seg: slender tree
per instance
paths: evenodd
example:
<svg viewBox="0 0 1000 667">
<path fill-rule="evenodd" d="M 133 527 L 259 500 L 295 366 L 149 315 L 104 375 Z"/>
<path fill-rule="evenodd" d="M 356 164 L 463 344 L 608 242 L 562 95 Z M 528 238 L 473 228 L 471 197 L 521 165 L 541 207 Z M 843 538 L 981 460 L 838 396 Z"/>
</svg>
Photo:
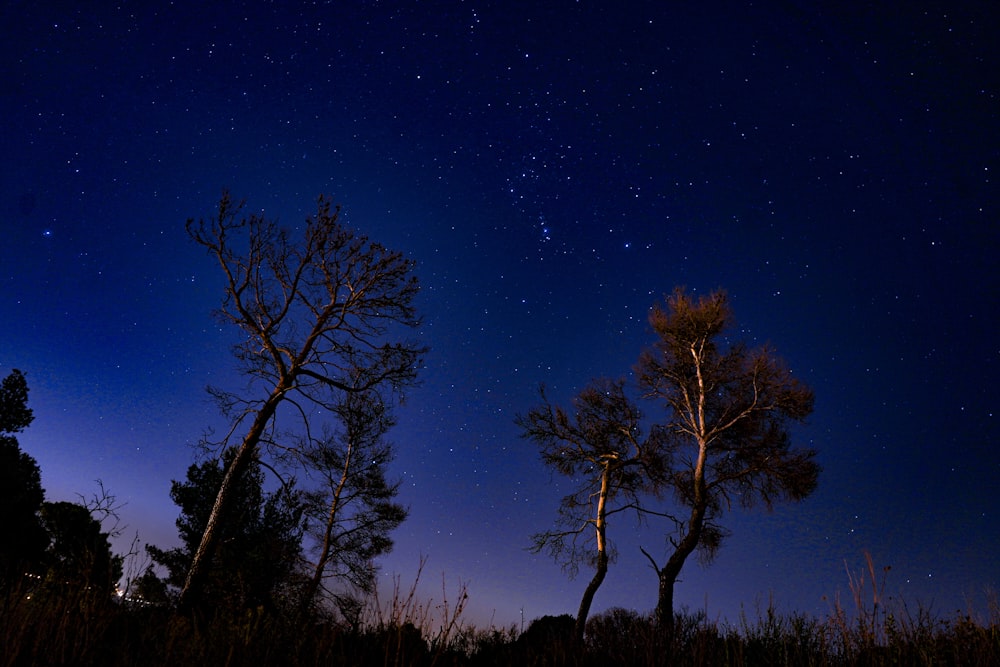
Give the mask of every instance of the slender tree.
<svg viewBox="0 0 1000 667">
<path fill-rule="evenodd" d="M 389 482 L 386 477 L 387 467 L 394 457 L 393 447 L 383 437 L 394 422 L 387 407 L 376 392 L 358 393 L 346 393 L 335 412 L 340 427 L 327 433 L 324 438 L 303 444 L 301 454 L 305 464 L 319 481 L 304 497 L 304 507 L 310 534 L 315 546 L 310 577 L 302 601 L 304 609 L 316 602 L 321 590 L 343 610 L 353 606 L 355 592 L 369 593 L 374 585 L 376 571 L 374 559 L 390 550 L 393 544 L 389 533 L 407 518 L 408 510 L 394 501 L 399 489 L 399 482 Z"/>
<path fill-rule="evenodd" d="M 532 551 L 546 550 L 574 577 L 581 561 L 592 565 L 595 571 L 583 594 L 575 624 L 575 637 L 581 642 L 594 596 L 604 580 L 614 553 L 608 538 L 608 520 L 612 515 L 631 509 L 641 513 L 647 511 L 640 505 L 640 495 L 651 490 L 658 478 L 659 460 L 652 442 L 642 440 L 639 424 L 642 415 L 624 391 L 624 382 L 601 379 L 593 382 L 572 400 L 572 415 L 563 409 L 552 405 L 541 390 L 542 404 L 516 419 L 523 436 L 532 440 L 539 446 L 543 462 L 561 474 L 579 482 L 577 489 L 561 500 L 555 529 L 534 535 Z"/>
<path fill-rule="evenodd" d="M 667 299 L 665 309 L 657 306 L 651 310 L 650 323 L 658 338 L 653 347 L 642 354 L 636 369 L 640 386 L 647 397 L 663 404 L 669 411 L 668 420 L 651 434 L 659 443 L 664 469 L 663 488 L 672 493 L 683 514 L 672 519 L 673 530 L 668 535 L 672 550 L 662 567 L 644 550 L 657 573 L 659 589 L 656 618 L 666 638 L 673 638 L 673 587 L 688 557 L 698 549 L 705 562 L 711 562 L 727 532 L 719 522 L 724 512 L 734 504 L 746 508 L 762 504 L 769 509 L 778 500 L 802 500 L 815 489 L 820 470 L 813 449 L 792 447 L 789 426 L 802 421 L 812 412 L 814 394 L 787 369 L 768 346 L 751 350 L 743 343 L 729 341 L 733 316 L 725 292 L 715 292 L 696 301 L 679 288 Z"/>
<path fill-rule="evenodd" d="M 225 279 L 225 294 L 218 317 L 239 329 L 243 340 L 234 347 L 235 356 L 251 384 L 241 393 L 212 390 L 232 424 L 220 444 L 235 449 L 234 461 L 228 466 L 193 558 L 179 600 L 182 611 L 200 597 L 207 564 L 218 542 L 220 523 L 234 499 L 233 487 L 256 456 L 263 458 L 294 441 L 288 434 L 295 430 L 311 439 L 311 424 L 322 414 L 332 412 L 346 392 L 400 390 L 414 382 L 424 347 L 390 337 L 419 323 L 412 303 L 418 288 L 409 259 L 353 232 L 338 222 L 339 211 L 321 196 L 316 214 L 307 219 L 302 240 L 296 242 L 274 222 L 256 214 L 245 215 L 226 192 L 213 219 L 187 223 L 188 234 L 217 260 Z"/>
</svg>

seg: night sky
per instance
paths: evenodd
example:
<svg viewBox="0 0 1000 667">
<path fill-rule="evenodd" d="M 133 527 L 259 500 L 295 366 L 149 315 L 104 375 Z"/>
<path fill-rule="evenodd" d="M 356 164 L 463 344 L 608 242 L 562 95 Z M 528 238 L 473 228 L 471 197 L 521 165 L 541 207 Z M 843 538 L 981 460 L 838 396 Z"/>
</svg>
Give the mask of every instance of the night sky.
<svg viewBox="0 0 1000 667">
<path fill-rule="evenodd" d="M 857 573 L 868 549 L 877 567 L 889 566 L 886 593 L 944 614 L 985 606 L 985 589 L 1000 585 L 1000 452 L 998 435 L 1000 171 L 1000 11 L 989 1 L 925 10 L 920 3 L 763 2 L 759 3 L 462 2 L 448 3 L 88 3 L 6 2 L 0 16 L 0 377 L 19 367 L 27 374 L 36 422 L 18 439 L 38 461 L 49 501 L 92 495 L 98 479 L 123 502 L 124 536 L 166 547 L 177 543 L 169 482 L 183 479 L 204 429 L 223 425 L 204 386 L 240 387 L 228 349 L 236 335 L 211 318 L 224 290 L 218 266 L 184 234 L 185 220 L 211 215 L 224 188 L 290 227 L 300 227 L 322 192 L 344 205 L 346 223 L 416 260 L 427 367 L 398 413 L 392 474 L 404 480 L 400 499 L 412 509 L 382 570 L 409 583 L 423 555 L 425 593 L 440 601 L 442 574 L 452 594 L 461 580 L 470 587 L 469 621 L 505 625 L 546 614 L 575 613 L 590 571 L 570 581 L 547 556 L 529 554 L 530 535 L 549 527 L 570 482 L 550 475 L 512 421 L 537 403 L 540 382 L 563 405 L 595 376 L 628 377 L 641 350 L 653 341 L 646 312 L 679 284 L 698 294 L 727 289 L 744 339 L 772 345 L 816 395 L 816 410 L 794 439 L 818 450 L 823 469 L 818 490 L 803 503 L 727 516 L 733 534 L 709 569 L 690 560 L 676 589 L 676 602 L 731 621 L 772 597 L 779 609 L 826 615 L 838 593 L 849 601 L 847 567 Z M 620 605 L 648 612 L 656 602 L 656 577 L 638 546 L 665 559 L 663 531 L 621 517 L 609 527 L 620 556 L 596 597 L 593 612 Z"/>
</svg>

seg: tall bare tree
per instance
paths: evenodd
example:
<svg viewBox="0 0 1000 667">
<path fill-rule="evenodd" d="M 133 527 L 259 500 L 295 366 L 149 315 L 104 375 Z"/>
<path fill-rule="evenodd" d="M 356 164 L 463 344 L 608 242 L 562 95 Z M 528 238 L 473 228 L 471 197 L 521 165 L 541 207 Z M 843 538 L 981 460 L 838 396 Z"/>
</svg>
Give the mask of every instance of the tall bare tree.
<svg viewBox="0 0 1000 667">
<path fill-rule="evenodd" d="M 776 500 L 802 500 L 815 489 L 820 470 L 813 449 L 792 447 L 789 426 L 802 421 L 812 412 L 814 396 L 810 389 L 798 381 L 768 346 L 750 350 L 744 343 L 728 341 L 734 318 L 725 292 L 715 292 L 696 301 L 679 288 L 666 302 L 666 308 L 656 306 L 651 310 L 650 323 L 658 338 L 653 348 L 643 353 L 636 367 L 639 383 L 648 398 L 662 402 L 669 411 L 668 420 L 651 435 L 659 441 L 666 475 L 663 483 L 682 509 L 681 515 L 672 519 L 673 529 L 668 536 L 673 549 L 662 567 L 644 550 L 658 575 L 659 589 L 656 617 L 667 639 L 673 636 L 673 587 L 688 557 L 697 550 L 706 563 L 712 560 L 727 532 L 718 521 L 733 504 L 746 508 L 761 504 L 770 509 Z"/>
<path fill-rule="evenodd" d="M 561 500 L 555 529 L 534 535 L 532 551 L 539 552 L 545 550 L 574 577 L 581 562 L 592 564 L 595 571 L 583 594 L 575 623 L 575 637 L 581 641 L 594 596 L 604 580 L 614 553 L 607 535 L 609 516 L 632 509 L 641 514 L 647 512 L 640 503 L 640 496 L 652 490 L 657 480 L 660 461 L 653 442 L 643 440 L 639 429 L 640 411 L 626 395 L 623 381 L 601 379 L 593 382 L 572 400 L 572 415 L 549 402 L 543 389 L 541 393 L 543 403 L 516 419 L 523 435 L 539 445 L 543 462 L 561 474 L 580 482 L 578 488 Z"/>
<path fill-rule="evenodd" d="M 224 297 L 217 316 L 241 330 L 244 339 L 234 347 L 234 354 L 250 384 L 240 393 L 212 390 L 232 424 L 218 446 L 235 448 L 235 455 L 227 470 L 180 596 L 182 610 L 198 601 L 206 568 L 217 539 L 219 524 L 233 498 L 232 490 L 253 459 L 263 459 L 293 441 L 291 431 L 311 437 L 311 423 L 334 410 L 346 392 L 401 390 L 414 382 L 424 347 L 391 338 L 419 324 L 413 303 L 418 287 L 410 259 L 344 227 L 338 220 L 339 210 L 321 196 L 316 214 L 307 219 L 301 240 L 293 240 L 288 232 L 260 214 L 243 214 L 243 205 L 224 192 L 215 217 L 187 224 L 188 234 L 217 260 L 225 279 Z"/>
</svg>

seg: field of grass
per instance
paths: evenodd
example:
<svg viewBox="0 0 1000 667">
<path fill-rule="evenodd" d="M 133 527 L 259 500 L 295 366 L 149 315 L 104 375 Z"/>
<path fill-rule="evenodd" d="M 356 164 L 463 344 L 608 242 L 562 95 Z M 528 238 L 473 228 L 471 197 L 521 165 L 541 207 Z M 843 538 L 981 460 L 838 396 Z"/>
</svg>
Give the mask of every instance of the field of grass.
<svg viewBox="0 0 1000 667">
<path fill-rule="evenodd" d="M 396 588 L 390 600 L 372 600 L 353 626 L 315 617 L 307 619 L 257 609 L 235 615 L 217 614 L 211 618 L 178 617 L 170 608 L 93 598 L 85 593 L 43 597 L 15 593 L 0 602 L 0 666 L 33 665 L 125 666 L 194 665 L 353 665 L 404 666 L 583 665 L 819 665 L 1000 665 L 1000 598 L 989 594 L 985 610 L 967 610 L 946 618 L 887 599 L 875 584 L 877 575 L 870 562 L 864 576 L 850 577 L 852 600 L 845 606 L 834 600 L 831 613 L 825 618 L 778 613 L 771 604 L 730 624 L 709 621 L 705 613 L 678 613 L 675 634 L 669 645 L 661 638 L 649 616 L 625 609 L 612 609 L 590 619 L 582 647 L 572 641 L 573 618 L 566 616 L 537 618 L 522 634 L 515 628 L 477 628 L 461 622 L 466 595 L 462 589 L 454 602 L 421 603 L 411 590 Z"/>
</svg>

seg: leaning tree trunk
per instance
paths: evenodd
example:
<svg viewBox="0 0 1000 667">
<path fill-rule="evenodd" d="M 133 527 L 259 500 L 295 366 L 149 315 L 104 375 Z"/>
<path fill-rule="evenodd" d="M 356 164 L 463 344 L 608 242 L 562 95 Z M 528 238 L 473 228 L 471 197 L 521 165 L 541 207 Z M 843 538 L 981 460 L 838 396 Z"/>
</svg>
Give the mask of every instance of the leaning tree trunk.
<svg viewBox="0 0 1000 667">
<path fill-rule="evenodd" d="M 705 471 L 708 454 L 708 444 L 705 435 L 705 401 L 706 393 L 697 354 L 692 346 L 692 352 L 695 357 L 699 388 L 697 394 L 698 399 L 697 412 L 689 414 L 690 424 L 698 434 L 698 457 L 694 467 L 692 480 L 694 495 L 686 532 L 677 544 L 674 551 L 663 568 L 658 568 L 658 600 L 655 616 L 668 654 L 672 652 L 674 636 L 674 622 L 673 601 L 674 585 L 686 560 L 697 547 L 701 539 L 707 508 L 707 491 L 705 479 Z"/>
<path fill-rule="evenodd" d="M 283 383 L 275 390 L 256 415 L 255 419 L 232 461 L 226 470 L 198 547 L 195 552 L 182 590 L 178 602 L 178 609 L 182 614 L 190 611 L 200 603 L 206 576 L 217 545 L 220 528 L 233 502 L 233 491 L 253 460 L 259 440 L 282 398 L 285 390 Z"/>
<path fill-rule="evenodd" d="M 597 569 L 593 577 L 586 588 L 582 599 L 580 605 L 575 625 L 575 638 L 578 643 L 582 643 L 584 636 L 586 623 L 591 605 L 594 597 L 598 589 L 602 584 L 608 570 L 608 558 L 607 553 L 603 552 L 598 555 Z"/>
<path fill-rule="evenodd" d="M 603 582 L 607 573 L 609 561 L 606 537 L 606 508 L 610 487 L 611 461 L 605 461 L 601 479 L 601 483 L 595 524 L 598 554 L 595 574 L 586 588 L 580 605 L 575 625 L 575 637 L 577 642 L 582 644 L 584 636 L 586 623 L 594 596 Z"/>
</svg>

